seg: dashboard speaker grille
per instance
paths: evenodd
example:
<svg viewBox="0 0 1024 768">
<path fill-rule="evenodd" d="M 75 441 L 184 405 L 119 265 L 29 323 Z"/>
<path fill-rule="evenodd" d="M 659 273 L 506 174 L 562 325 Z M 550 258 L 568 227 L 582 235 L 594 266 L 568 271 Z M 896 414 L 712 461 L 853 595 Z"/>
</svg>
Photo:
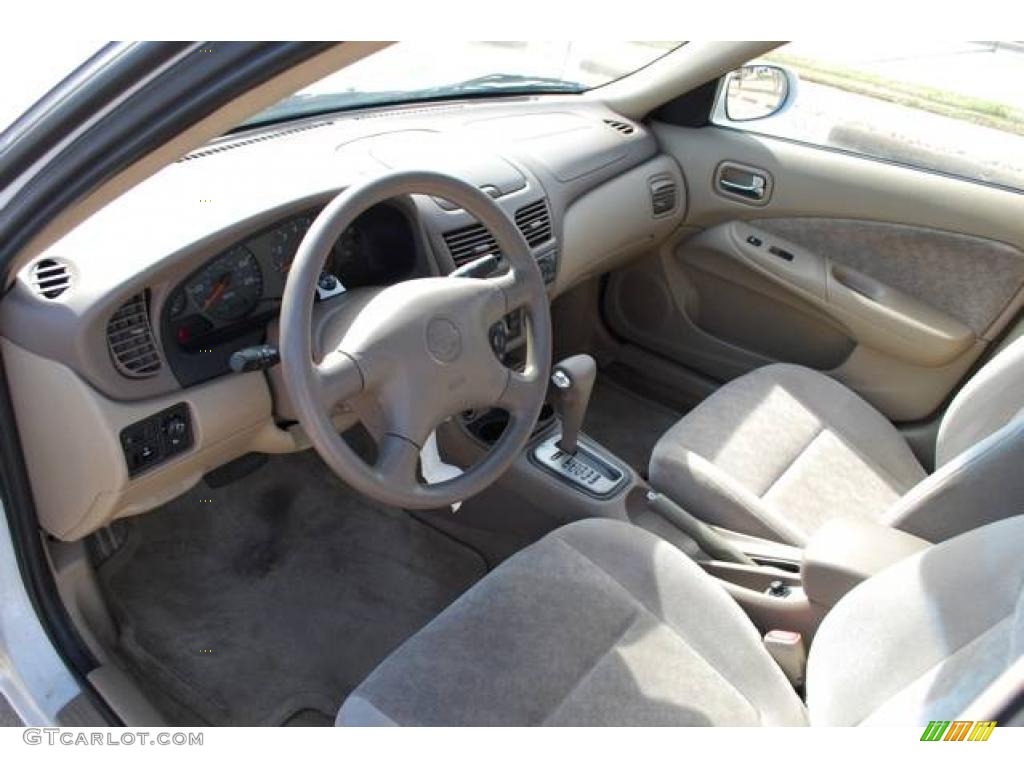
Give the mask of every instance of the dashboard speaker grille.
<svg viewBox="0 0 1024 768">
<path fill-rule="evenodd" d="M 38 260 L 31 268 L 29 274 L 30 285 L 36 294 L 48 299 L 56 299 L 61 295 L 71 286 L 72 276 L 70 268 L 68 264 L 60 260 L 49 258 Z"/>
<path fill-rule="evenodd" d="M 132 297 L 119 308 L 108 321 L 107 330 L 107 342 L 113 360 L 120 373 L 130 378 L 149 378 L 156 375 L 162 369 L 162 362 L 154 340 L 148 310 L 148 295 L 144 292 Z"/>
<path fill-rule="evenodd" d="M 552 238 L 551 220 L 546 201 L 542 198 L 519 209 L 515 215 L 515 223 L 531 247 L 536 247 Z"/>
</svg>

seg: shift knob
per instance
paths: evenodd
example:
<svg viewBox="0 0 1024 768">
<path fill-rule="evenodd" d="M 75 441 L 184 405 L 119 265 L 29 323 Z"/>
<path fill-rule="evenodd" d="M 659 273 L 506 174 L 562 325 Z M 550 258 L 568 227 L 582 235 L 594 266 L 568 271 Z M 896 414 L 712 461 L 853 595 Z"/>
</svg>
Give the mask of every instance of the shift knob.
<svg viewBox="0 0 1024 768">
<path fill-rule="evenodd" d="M 550 389 L 552 404 L 561 421 L 562 434 L 557 446 L 568 454 L 576 453 L 578 435 L 583 423 L 597 371 L 594 358 L 584 353 L 567 358 L 556 365 L 552 372 Z"/>
</svg>

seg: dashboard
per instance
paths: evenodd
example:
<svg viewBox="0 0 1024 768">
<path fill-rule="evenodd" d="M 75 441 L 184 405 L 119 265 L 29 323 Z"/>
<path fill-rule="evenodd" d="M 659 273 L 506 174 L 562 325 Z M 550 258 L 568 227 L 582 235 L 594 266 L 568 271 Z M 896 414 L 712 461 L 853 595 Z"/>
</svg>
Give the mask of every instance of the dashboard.
<svg viewBox="0 0 1024 768">
<path fill-rule="evenodd" d="M 171 290 L 163 309 L 159 330 L 166 359 L 179 383 L 187 387 L 227 372 L 229 356 L 242 347 L 263 342 L 267 323 L 278 316 L 288 272 L 299 245 L 321 209 L 316 208 L 293 215 L 221 250 Z M 384 203 L 364 212 L 339 238 L 325 263 L 318 290 L 318 299 L 328 298 L 350 289 L 391 284 L 412 277 L 417 261 L 417 247 L 409 220 L 397 207 Z"/>
<path fill-rule="evenodd" d="M 118 518 L 150 510 L 180 495 L 211 471 L 249 453 L 291 452 L 308 447 L 279 366 L 242 373 L 230 372 L 229 357 L 243 348 L 275 343 L 282 296 L 293 257 L 312 221 L 345 188 L 369 177 L 400 169 L 429 169 L 458 177 L 484 190 L 524 234 L 552 298 L 660 246 L 685 220 L 687 189 L 675 159 L 659 151 L 653 132 L 584 97 L 532 96 L 357 111 L 226 136 L 192 152 L 114 200 L 27 264 L 0 303 L 0 342 L 41 525 L 63 541 L 81 538 Z M 427 195 L 406 195 L 382 202 L 364 213 L 339 237 L 326 258 L 318 294 L 325 318 L 356 289 L 446 273 L 497 249 L 492 236 L 468 213 Z M 520 316 L 505 318 L 509 354 L 521 352 L 525 329 Z M 670 210 L 654 205 L 668 179 L 675 185 Z M 332 415 L 340 431 L 355 423 L 355 413 L 341 409 Z"/>
</svg>

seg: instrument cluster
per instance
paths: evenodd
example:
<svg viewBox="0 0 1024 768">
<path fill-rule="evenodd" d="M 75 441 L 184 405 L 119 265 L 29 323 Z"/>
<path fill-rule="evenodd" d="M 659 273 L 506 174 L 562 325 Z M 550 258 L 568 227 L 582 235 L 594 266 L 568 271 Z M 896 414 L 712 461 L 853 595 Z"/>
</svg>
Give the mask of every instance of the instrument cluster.
<svg viewBox="0 0 1024 768">
<path fill-rule="evenodd" d="M 227 372 L 227 359 L 244 344 L 261 342 L 268 322 L 278 315 L 289 270 L 302 240 L 319 211 L 314 209 L 285 219 L 219 252 L 173 289 L 165 305 L 161 324 L 164 351 L 181 385 L 193 384 Z M 413 276 L 417 262 L 414 232 L 404 212 L 387 202 L 364 212 L 339 238 L 324 265 L 325 278 L 335 286 L 339 280 L 344 289 L 391 284 Z"/>
</svg>

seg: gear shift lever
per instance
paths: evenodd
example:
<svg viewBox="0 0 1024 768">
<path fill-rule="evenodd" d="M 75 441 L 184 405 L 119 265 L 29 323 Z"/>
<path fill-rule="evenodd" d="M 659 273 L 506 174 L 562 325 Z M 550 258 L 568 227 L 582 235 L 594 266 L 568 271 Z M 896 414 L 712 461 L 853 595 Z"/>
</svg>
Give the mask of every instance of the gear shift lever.
<svg viewBox="0 0 1024 768">
<path fill-rule="evenodd" d="M 557 445 L 562 450 L 569 454 L 575 454 L 577 449 L 577 440 L 586 412 L 596 375 L 596 364 L 594 358 L 584 353 L 567 358 L 556 365 L 552 373 L 550 390 L 552 404 L 561 421 L 562 433 Z"/>
</svg>

